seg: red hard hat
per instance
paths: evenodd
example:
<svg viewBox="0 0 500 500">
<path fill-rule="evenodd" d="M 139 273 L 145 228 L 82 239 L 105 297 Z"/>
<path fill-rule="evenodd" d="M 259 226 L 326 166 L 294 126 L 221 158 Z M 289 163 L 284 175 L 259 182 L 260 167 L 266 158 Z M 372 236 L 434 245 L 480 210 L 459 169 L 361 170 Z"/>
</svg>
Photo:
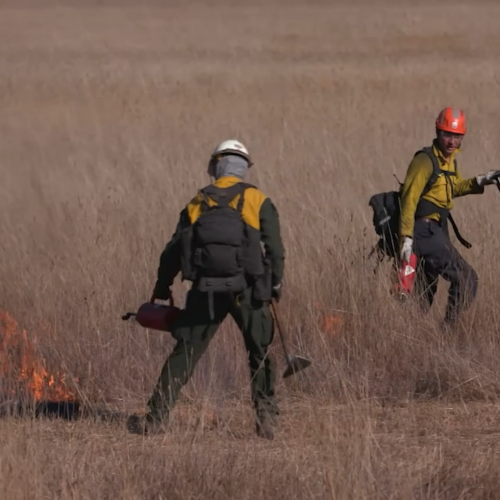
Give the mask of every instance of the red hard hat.
<svg viewBox="0 0 500 500">
<path fill-rule="evenodd" d="M 436 120 L 435 124 L 437 129 L 454 133 L 461 134 L 465 134 L 467 129 L 465 116 L 463 111 L 459 109 L 451 107 L 445 107 L 439 114 Z"/>
</svg>

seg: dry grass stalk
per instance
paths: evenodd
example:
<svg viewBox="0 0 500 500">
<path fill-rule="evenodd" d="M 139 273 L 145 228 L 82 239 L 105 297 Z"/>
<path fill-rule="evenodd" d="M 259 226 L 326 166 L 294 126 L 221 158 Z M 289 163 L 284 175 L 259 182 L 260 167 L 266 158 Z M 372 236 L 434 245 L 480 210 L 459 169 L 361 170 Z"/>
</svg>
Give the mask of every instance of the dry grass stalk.
<svg viewBox="0 0 500 500">
<path fill-rule="evenodd" d="M 315 362 L 305 373 L 277 386 L 283 418 L 275 443 L 263 443 L 254 437 L 244 345 L 231 321 L 223 325 L 173 415 L 172 429 L 165 437 L 146 441 L 126 434 L 122 421 L 51 422 L 7 419 L 0 421 L 0 497 L 5 498 L 277 498 L 494 498 L 499 490 L 497 406 L 500 392 L 496 261 L 500 199 L 494 187 L 483 196 L 457 200 L 455 214 L 463 233 L 475 246 L 464 254 L 481 275 L 478 300 L 454 336 L 438 329 L 447 290 L 444 282 L 435 308 L 427 318 L 414 309 L 404 311 L 388 296 L 387 265 L 374 275 L 374 262 L 365 259 L 374 240 L 367 201 L 371 193 L 396 187 L 393 172 L 401 179 L 414 151 L 431 142 L 435 115 L 445 105 L 462 106 L 469 115 L 469 131 L 459 164 L 465 177 L 493 168 L 500 152 L 497 138 L 500 40 L 496 3 L 483 0 L 460 4 L 379 0 L 324 3 L 255 2 L 246 6 L 220 1 L 186 7 L 119 1 L 112 7 L 97 7 L 95 2 L 73 2 L 66 8 L 26 0 L 0 9 L 0 308 L 10 312 L 28 333 L 37 332 L 41 356 L 79 382 L 82 399 L 94 408 L 109 407 L 123 412 L 143 407 L 172 344 L 170 336 L 124 325 L 119 315 L 149 298 L 160 251 L 170 236 L 182 206 L 206 180 L 206 157 L 218 141 L 235 135 L 247 144 L 257 162 L 250 178 L 272 197 L 280 210 L 287 253 L 286 289 L 281 307 L 294 347 Z M 177 282 L 175 292 L 178 303 L 187 289 Z M 342 321 L 326 323 L 323 314 L 339 315 Z M 40 324 L 46 325 L 51 337 L 40 338 Z M 278 342 L 273 353 L 282 360 Z"/>
</svg>

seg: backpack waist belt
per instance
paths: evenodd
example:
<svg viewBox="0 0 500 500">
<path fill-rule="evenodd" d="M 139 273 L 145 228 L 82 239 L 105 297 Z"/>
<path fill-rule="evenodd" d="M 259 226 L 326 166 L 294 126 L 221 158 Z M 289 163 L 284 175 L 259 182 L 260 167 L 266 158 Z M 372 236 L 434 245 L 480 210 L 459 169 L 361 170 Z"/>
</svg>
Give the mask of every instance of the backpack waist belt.
<svg viewBox="0 0 500 500">
<path fill-rule="evenodd" d="M 416 218 L 423 218 L 427 217 L 433 213 L 438 213 L 440 217 L 441 224 L 443 225 L 446 232 L 447 232 L 447 220 L 450 220 L 455 234 L 460 243 L 465 247 L 469 249 L 473 246 L 470 243 L 462 237 L 454 220 L 449 210 L 448 209 L 444 209 L 425 199 L 420 199 L 417 208 L 415 215 Z"/>
</svg>

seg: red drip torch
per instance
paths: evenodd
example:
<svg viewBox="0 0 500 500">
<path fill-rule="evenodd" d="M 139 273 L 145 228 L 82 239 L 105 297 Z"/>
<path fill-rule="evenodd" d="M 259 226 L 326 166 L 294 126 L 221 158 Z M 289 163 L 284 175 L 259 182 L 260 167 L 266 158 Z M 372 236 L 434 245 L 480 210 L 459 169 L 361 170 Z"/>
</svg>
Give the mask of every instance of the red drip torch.
<svg viewBox="0 0 500 500">
<path fill-rule="evenodd" d="M 409 297 L 412 293 L 416 277 L 417 262 L 417 258 L 416 254 L 412 253 L 410 257 L 409 261 L 404 260 L 401 262 L 401 266 L 398 271 L 398 282 L 395 286 L 395 291 L 404 297 Z"/>
<path fill-rule="evenodd" d="M 155 298 L 153 295 L 149 302 L 143 303 L 135 313 L 130 312 L 122 316 L 122 320 L 127 320 L 132 317 L 144 328 L 168 332 L 171 332 L 172 327 L 179 317 L 181 310 L 174 305 L 174 301 L 171 295 L 169 299 L 169 305 L 159 304 L 155 304 Z"/>
</svg>

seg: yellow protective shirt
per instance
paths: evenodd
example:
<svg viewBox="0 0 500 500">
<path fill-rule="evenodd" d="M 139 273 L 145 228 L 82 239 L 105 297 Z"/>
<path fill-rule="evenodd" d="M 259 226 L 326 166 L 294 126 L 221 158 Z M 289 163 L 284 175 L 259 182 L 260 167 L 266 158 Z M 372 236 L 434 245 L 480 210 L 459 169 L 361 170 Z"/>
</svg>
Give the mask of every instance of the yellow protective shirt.
<svg viewBox="0 0 500 500">
<path fill-rule="evenodd" d="M 422 192 L 433 172 L 432 160 L 424 153 L 419 153 L 413 159 L 410 164 L 400 193 L 401 209 L 399 232 L 401 237 L 413 237 L 415 214 L 417 206 L 421 198 L 427 200 L 441 208 L 449 210 L 453 209 L 453 198 L 471 194 L 479 194 L 484 192 L 484 188 L 479 187 L 475 178 L 463 179 L 457 168 L 455 176 L 439 175 L 436 181 L 427 193 L 422 196 Z M 455 171 L 455 158 L 459 149 L 455 151 L 447 161 L 444 157 L 434 141 L 432 148 L 437 158 L 441 169 L 447 171 Z M 439 221 L 440 217 L 438 213 L 433 213 L 426 217 Z"/>
<path fill-rule="evenodd" d="M 261 191 L 255 188 L 248 188 L 245 193 L 244 203 L 242 209 L 242 217 L 247 224 L 257 230 L 260 230 L 260 214 L 262 205 L 267 198 Z M 201 214 L 201 208 L 202 196 L 198 195 L 187 205 L 187 211 L 192 225 Z M 229 176 L 218 178 L 214 183 L 215 186 L 221 188 L 227 188 L 241 181 L 240 178 Z M 236 209 L 239 199 L 239 195 L 231 201 L 230 206 Z M 216 203 L 209 199 L 209 206 Z"/>
<path fill-rule="evenodd" d="M 270 258 L 272 265 L 272 281 L 274 286 L 282 282 L 284 271 L 285 251 L 281 235 L 279 215 L 271 199 L 256 188 L 250 187 L 245 190 L 244 203 L 242 209 L 242 217 L 251 228 L 260 231 L 261 241 L 264 245 L 266 256 Z M 157 275 L 157 280 L 154 293 L 157 298 L 168 298 L 170 293 L 169 289 L 173 282 L 175 277 L 181 270 L 181 235 L 184 229 L 197 220 L 201 213 L 201 206 L 202 198 L 201 194 L 197 194 L 181 212 L 176 229 L 161 255 Z M 214 185 L 221 188 L 226 188 L 242 181 L 236 177 L 228 176 L 222 177 L 215 181 Z M 239 194 L 229 204 L 236 209 L 239 199 Z M 213 200 L 209 199 L 208 204 L 213 205 Z"/>
</svg>

